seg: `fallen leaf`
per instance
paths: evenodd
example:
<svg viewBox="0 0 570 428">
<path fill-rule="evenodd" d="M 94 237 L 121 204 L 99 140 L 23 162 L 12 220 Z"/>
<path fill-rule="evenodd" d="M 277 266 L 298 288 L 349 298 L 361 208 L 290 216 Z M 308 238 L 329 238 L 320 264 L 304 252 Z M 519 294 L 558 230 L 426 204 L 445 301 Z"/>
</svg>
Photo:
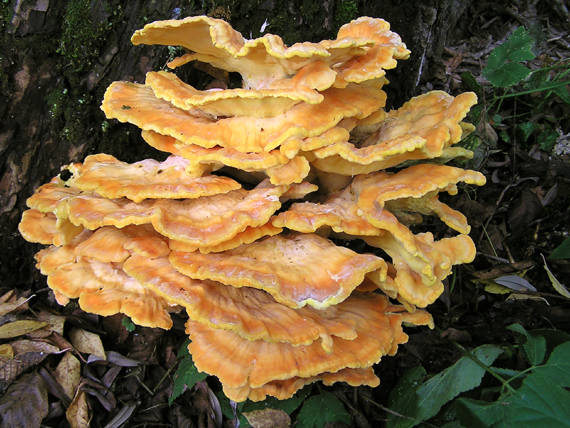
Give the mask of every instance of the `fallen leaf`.
<svg viewBox="0 0 570 428">
<path fill-rule="evenodd" d="M 504 286 L 494 283 L 490 284 L 486 284 L 484 290 L 487 292 L 493 294 L 508 294 L 512 292 L 512 290 Z"/>
<path fill-rule="evenodd" d="M 544 267 L 550 280 L 552 285 L 558 293 L 567 298 L 570 298 L 570 293 L 566 287 L 558 280 L 550 270 L 543 255 L 541 254 L 544 263 Z"/>
<path fill-rule="evenodd" d="M 41 377 L 36 373 L 30 373 L 23 376 L 9 388 L 7 392 L 0 400 L 0 413 L 2 420 L 2 427 L 6 428 L 39 427 L 43 419 L 48 413 L 49 408 L 47 391 Z"/>
<path fill-rule="evenodd" d="M 253 428 L 287 428 L 291 426 L 291 420 L 288 414 L 282 410 L 268 408 L 261 410 L 256 410 L 243 413 L 243 414 L 249 423 Z"/>
<path fill-rule="evenodd" d="M 105 360 L 106 356 L 104 348 L 100 338 L 97 334 L 78 328 L 73 328 L 70 333 L 70 339 L 73 346 L 80 352 L 90 354 Z"/>
<path fill-rule="evenodd" d="M 48 337 L 52 334 L 52 330 L 50 324 L 49 326 L 49 322 L 45 327 L 35 330 L 26 334 L 28 338 L 37 339 L 44 339 Z"/>
<path fill-rule="evenodd" d="M 12 358 L 0 358 L 0 392 L 4 391 L 20 374 L 29 368 L 38 364 L 44 360 L 49 354 L 41 352 L 32 352 L 28 353 L 22 354 Z"/>
<path fill-rule="evenodd" d="M 29 300 L 34 296 L 32 296 L 28 298 L 22 297 L 19 298 L 14 301 L 8 301 L 0 304 L 0 316 L 3 316 L 11 312 L 25 304 Z"/>
<path fill-rule="evenodd" d="M 506 301 L 515 300 L 529 300 L 540 301 L 545 303 L 549 305 L 548 301 L 544 298 L 536 295 L 524 294 L 516 293 L 512 293 L 506 300 Z"/>
<path fill-rule="evenodd" d="M 55 378 L 69 397 L 74 397 L 81 378 L 81 362 L 70 352 L 66 352 L 57 366 L 54 373 Z"/>
<path fill-rule="evenodd" d="M 38 373 L 42 378 L 44 382 L 49 394 L 55 397 L 67 408 L 71 404 L 71 399 L 65 392 L 59 383 L 55 379 L 51 371 L 43 367 L 39 367 Z"/>
<path fill-rule="evenodd" d="M 0 357 L 5 358 L 9 358 L 9 359 L 13 358 L 14 354 L 14 351 L 11 345 L 9 344 L 3 344 L 1 345 L 0 346 Z"/>
<path fill-rule="evenodd" d="M 119 353 L 114 351 L 110 351 L 107 353 L 107 357 L 108 361 L 118 366 L 123 367 L 135 367 L 141 364 L 140 362 L 126 357 Z"/>
<path fill-rule="evenodd" d="M 46 342 L 24 339 L 18 340 L 11 343 L 14 350 L 16 357 L 22 354 L 35 352 L 39 353 L 54 354 L 60 352 L 59 348 L 53 345 Z"/>
<path fill-rule="evenodd" d="M 519 291 L 528 291 L 537 292 L 536 288 L 527 280 L 517 275 L 505 275 L 493 280 L 498 284 L 508 288 L 512 290 Z"/>
<path fill-rule="evenodd" d="M 508 217 L 511 230 L 512 239 L 520 237 L 527 233 L 528 233 L 530 224 L 534 219 L 536 219 L 543 209 L 543 206 L 536 194 L 528 189 L 524 189 L 510 208 Z"/>
<path fill-rule="evenodd" d="M 72 428 L 89 428 L 89 410 L 86 395 L 83 391 L 78 391 L 72 402 L 68 408 L 66 412 L 66 418 L 71 427 Z"/>
<path fill-rule="evenodd" d="M 494 267 L 490 269 L 473 272 L 472 275 L 480 280 L 493 279 L 500 276 L 505 275 L 512 273 L 526 270 L 534 266 L 536 264 L 532 261 L 528 260 L 529 261 L 523 261 L 512 263 L 506 264 L 502 264 Z"/>
<path fill-rule="evenodd" d="M 0 328 L 0 339 L 10 338 L 19 336 L 27 334 L 33 331 L 44 327 L 49 324 L 45 322 L 29 320 L 19 320 L 3 324 Z"/>
<path fill-rule="evenodd" d="M 61 335 L 63 335 L 66 317 L 59 315 L 54 314 L 47 312 L 40 312 L 38 316 L 39 320 L 49 323 L 51 330 Z"/>
<path fill-rule="evenodd" d="M 135 409 L 136 409 L 137 405 L 133 403 L 131 403 L 123 406 L 111 421 L 108 422 L 105 428 L 117 428 L 123 426 L 128 420 L 131 416 Z"/>
<path fill-rule="evenodd" d="M 9 301 L 15 294 L 15 290 L 11 289 L 13 290 L 10 290 L 1 296 L 0 297 L 0 303 L 5 303 Z"/>
</svg>

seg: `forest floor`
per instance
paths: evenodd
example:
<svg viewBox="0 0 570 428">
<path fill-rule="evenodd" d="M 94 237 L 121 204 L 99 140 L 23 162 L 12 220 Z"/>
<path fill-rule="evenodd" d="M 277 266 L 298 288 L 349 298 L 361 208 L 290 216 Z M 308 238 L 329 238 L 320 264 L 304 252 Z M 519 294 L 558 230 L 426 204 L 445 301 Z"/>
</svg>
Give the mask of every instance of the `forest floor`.
<svg viewBox="0 0 570 428">
<path fill-rule="evenodd" d="M 461 418 L 451 402 L 435 408 L 433 415 L 407 414 L 397 403 L 402 391 L 414 389 L 414 384 L 402 385 L 403 374 L 422 365 L 428 377 L 451 367 L 470 350 L 483 345 L 500 345 L 501 353 L 493 363 L 505 377 L 508 370 L 520 370 L 543 361 L 529 357 L 530 338 L 546 337 L 547 350 L 542 359 L 570 333 L 570 300 L 555 280 L 570 286 L 569 248 L 561 258 L 548 258 L 570 234 L 570 96 L 567 85 L 555 85 L 570 79 L 568 12 L 561 1 L 539 9 L 530 2 L 526 10 L 505 9 L 490 16 L 484 4 L 471 11 L 470 37 L 451 41 L 443 56 L 441 69 L 421 90 L 442 89 L 454 94 L 475 89 L 480 101 L 469 118 L 477 130 L 463 144 L 475 151 L 475 158 L 459 165 L 484 172 L 488 183 L 482 188 L 463 187 L 449 203 L 464 213 L 472 227 L 471 236 L 479 249 L 474 263 L 457 268 L 446 281 L 446 293 L 429 308 L 437 327 L 407 329 L 410 338 L 395 357 L 386 357 L 374 368 L 382 383 L 378 388 L 310 385 L 303 390 L 298 404 L 288 413 L 297 426 L 319 426 L 319 419 L 311 420 L 299 410 L 305 398 L 329 391 L 342 403 L 338 418 L 328 425 L 344 427 L 342 411 L 350 415 L 351 427 L 408 426 L 429 418 L 428 426 L 460 426 Z M 0 345 L 0 387 L 11 385 L 11 394 L 1 399 L 0 410 L 25 426 L 39 426 L 43 414 L 42 426 L 59 427 L 72 420 L 75 427 L 90 419 L 91 427 L 204 427 L 235 426 L 241 414 L 256 407 L 233 406 L 220 393 L 221 387 L 215 376 L 200 380 L 191 388 L 184 388 L 176 369 L 185 361 L 177 356 L 186 339 L 183 315 L 173 314 L 174 326 L 170 331 L 136 327 L 124 316 L 100 317 L 83 313 L 73 302 L 64 309 L 56 303 L 50 290 L 43 286 L 16 294 L 8 289 L 0 301 L 0 316 L 14 320 L 35 318 L 39 324 L 27 325 L 31 332 L 17 338 L 2 336 L 5 345 Z M 490 81 L 502 77 L 483 73 L 491 52 L 520 27 L 527 28 L 534 58 L 516 61 L 534 71 L 519 82 L 495 87 Z M 461 396 L 492 401 L 501 399 L 501 382 L 488 372 L 479 383 L 463 388 Z M 7 343 L 23 352 L 18 364 L 6 362 Z M 62 361 L 62 353 L 74 348 L 74 355 Z M 169 399 L 178 387 L 180 395 L 169 405 Z M 523 327 L 518 333 L 508 328 L 515 323 Z M 72 394 L 79 383 L 84 394 Z M 40 411 L 28 412 L 30 402 Z M 438 224 L 429 225 L 437 237 Z M 464 381 L 460 376 L 454 379 L 454 386 Z M 96 357 L 104 352 L 108 358 Z"/>
</svg>

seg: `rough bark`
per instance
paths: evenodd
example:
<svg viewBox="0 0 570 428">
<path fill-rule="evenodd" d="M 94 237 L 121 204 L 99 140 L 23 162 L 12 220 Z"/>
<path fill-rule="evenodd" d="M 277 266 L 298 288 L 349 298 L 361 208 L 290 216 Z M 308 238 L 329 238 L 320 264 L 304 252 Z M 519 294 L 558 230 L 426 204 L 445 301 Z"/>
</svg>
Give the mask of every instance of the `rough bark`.
<svg viewBox="0 0 570 428">
<path fill-rule="evenodd" d="M 125 161 L 134 161 L 146 157 L 165 158 L 143 143 L 136 127 L 106 120 L 99 107 L 105 88 L 114 80 L 144 81 L 145 72 L 163 68 L 169 55 L 168 48 L 131 46 L 131 33 L 151 21 L 205 13 L 227 19 L 247 37 L 258 37 L 263 23 L 267 21 L 266 31 L 282 35 L 287 43 L 333 37 L 340 25 L 360 15 L 383 17 L 392 23 L 392 28 L 401 35 L 413 53 L 412 59 L 399 65 L 398 72 L 390 74 L 392 99 L 397 103 L 414 94 L 422 76 L 428 75 L 433 64 L 440 56 L 447 34 L 469 2 L 465 0 L 384 1 L 375 6 L 356 1 L 327 0 L 323 2 L 266 0 L 201 2 L 153 1 L 131 0 L 127 2 L 116 0 L 72 0 L 61 2 L 46 0 L 13 0 L 0 3 L 0 89 L 1 93 L 0 116 L 0 276 L 7 287 L 30 283 L 39 276 L 33 267 L 33 254 L 38 246 L 27 243 L 19 236 L 17 225 L 27 199 L 35 188 L 57 174 L 62 165 L 81 160 L 88 154 L 100 152 L 110 153 Z"/>
</svg>

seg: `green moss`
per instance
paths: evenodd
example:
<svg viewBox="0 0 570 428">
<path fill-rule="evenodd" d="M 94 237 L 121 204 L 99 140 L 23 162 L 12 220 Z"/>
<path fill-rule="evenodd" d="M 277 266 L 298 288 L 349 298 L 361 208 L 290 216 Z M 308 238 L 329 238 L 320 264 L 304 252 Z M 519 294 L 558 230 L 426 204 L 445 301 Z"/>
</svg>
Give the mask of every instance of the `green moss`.
<svg viewBox="0 0 570 428">
<path fill-rule="evenodd" d="M 338 28 L 343 25 L 358 17 L 359 15 L 358 3 L 354 0 L 338 0 L 335 5 L 335 9 L 334 16 L 335 26 Z"/>
<path fill-rule="evenodd" d="M 63 56 L 67 63 L 66 66 L 70 68 L 74 72 L 80 72 L 86 70 L 91 67 L 92 63 L 99 55 L 101 47 L 104 45 L 106 37 L 114 22 L 122 11 L 120 4 L 112 14 L 105 11 L 106 2 L 99 3 L 93 6 L 91 0 L 69 0 L 67 5 L 63 23 L 61 38 L 57 52 Z M 90 12 L 91 7 L 98 7 L 97 13 Z M 94 16 L 100 19 L 94 19 Z"/>
<path fill-rule="evenodd" d="M 61 117 L 64 111 L 64 107 L 67 101 L 67 89 L 59 89 L 59 88 L 49 92 L 46 97 L 46 103 L 48 104 L 50 117 L 55 120 Z"/>
<path fill-rule="evenodd" d="M 10 0 L 0 0 L 0 30 L 3 32 L 11 20 L 12 19 L 13 11 Z"/>
</svg>

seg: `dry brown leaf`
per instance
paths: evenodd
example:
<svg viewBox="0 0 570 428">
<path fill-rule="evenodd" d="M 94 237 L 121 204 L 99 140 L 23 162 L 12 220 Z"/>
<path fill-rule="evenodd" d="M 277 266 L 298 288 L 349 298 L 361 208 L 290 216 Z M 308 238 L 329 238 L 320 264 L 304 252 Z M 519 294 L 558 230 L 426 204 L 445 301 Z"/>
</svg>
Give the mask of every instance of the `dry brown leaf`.
<svg viewBox="0 0 570 428">
<path fill-rule="evenodd" d="M 3 358 L 13 358 L 14 354 L 14 351 L 11 345 L 9 344 L 3 344 L 1 345 L 0 346 L 0 357 Z"/>
<path fill-rule="evenodd" d="M 71 342 L 76 349 L 81 352 L 91 354 L 106 360 L 106 356 L 104 348 L 100 338 L 97 334 L 78 328 L 73 328 L 70 333 L 70 338 Z"/>
<path fill-rule="evenodd" d="M 41 353 L 52 354 L 60 352 L 60 350 L 58 347 L 46 342 L 25 339 L 21 339 L 23 340 L 18 340 L 11 343 L 16 357 L 26 353 Z"/>
<path fill-rule="evenodd" d="M 48 413 L 48 394 L 42 379 L 37 373 L 31 373 L 23 376 L 9 388 L 7 392 L 0 400 L 0 404 L 1 426 L 5 428 L 39 427 L 43 419 Z"/>
<path fill-rule="evenodd" d="M 81 374 L 81 362 L 70 352 L 66 352 L 56 368 L 55 373 L 55 378 L 69 397 L 75 397 L 75 392 L 80 382 Z"/>
<path fill-rule="evenodd" d="M 13 358 L 4 358 L 0 357 L 0 392 L 5 390 L 20 374 L 29 368 L 38 364 L 46 358 L 49 354 L 41 352 L 29 352 L 17 356 Z"/>
<path fill-rule="evenodd" d="M 14 291 L 13 289 L 8 291 L 1 296 L 0 297 L 0 303 L 5 303 L 7 302 L 14 297 L 15 293 L 15 289 Z"/>
<path fill-rule="evenodd" d="M 0 316 L 3 316 L 13 311 L 26 303 L 29 299 L 30 298 L 21 297 L 13 301 L 7 301 L 0 304 Z"/>
<path fill-rule="evenodd" d="M 66 412 L 66 418 L 72 428 L 88 428 L 90 419 L 89 414 L 89 410 L 86 395 L 83 391 L 79 391 L 76 395 Z"/>
<path fill-rule="evenodd" d="M 57 333 L 63 335 L 64 326 L 66 318 L 63 316 L 54 314 L 47 312 L 41 312 L 37 315 L 39 320 L 44 321 L 48 323 L 52 331 Z"/>
<path fill-rule="evenodd" d="M 0 339 L 11 338 L 27 334 L 31 332 L 39 329 L 44 327 L 48 325 L 48 323 L 39 321 L 27 320 L 19 320 L 3 324 L 0 328 Z"/>
<path fill-rule="evenodd" d="M 291 420 L 288 414 L 282 410 L 269 408 L 261 410 L 256 410 L 249 412 L 244 412 L 243 414 L 249 423 L 254 428 L 289 428 L 291 425 Z"/>
</svg>

